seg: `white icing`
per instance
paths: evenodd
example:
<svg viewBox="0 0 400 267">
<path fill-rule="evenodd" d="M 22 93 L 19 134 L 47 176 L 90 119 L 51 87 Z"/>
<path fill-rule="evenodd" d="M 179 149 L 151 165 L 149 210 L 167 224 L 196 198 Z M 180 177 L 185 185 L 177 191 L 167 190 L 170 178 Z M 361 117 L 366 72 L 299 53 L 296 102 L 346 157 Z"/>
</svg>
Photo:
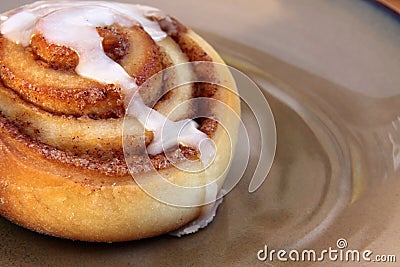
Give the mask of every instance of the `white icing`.
<svg viewBox="0 0 400 267">
<path fill-rule="evenodd" d="M 182 237 L 182 236 L 194 233 L 207 226 L 212 222 L 220 205 L 223 201 L 223 197 L 227 192 L 222 189 L 219 194 L 219 197 L 217 197 L 217 185 L 212 189 L 211 188 L 206 191 L 206 198 L 210 198 L 210 200 L 214 201 L 213 203 L 208 205 L 204 206 L 199 217 L 195 220 L 185 225 L 181 228 L 175 231 L 169 233 L 170 235 L 178 237 Z"/>
<path fill-rule="evenodd" d="M 5 35 L 9 39 L 17 43 L 21 43 L 24 47 L 25 46 L 29 45 L 30 39 L 32 35 L 32 24 L 35 24 L 37 17 L 31 12 L 27 11 L 23 11 L 12 16 L 12 18 L 4 21 L 1 26 L 1 33 Z"/>
<path fill-rule="evenodd" d="M 197 129 L 198 125 L 194 121 L 188 120 L 173 122 L 158 112 L 146 106 L 137 92 L 137 86 L 135 80 L 118 64 L 106 56 L 102 47 L 102 40 L 95 28 L 111 25 L 115 23 L 124 26 L 129 27 L 139 22 L 155 41 L 161 40 L 167 36 L 160 28 L 159 24 L 146 17 L 163 14 L 158 10 L 150 7 L 138 5 L 97 1 L 53 1 L 49 2 L 43 1 L 24 7 L 6 19 L 1 25 L 1 33 L 11 40 L 25 46 L 29 44 L 32 34 L 41 33 L 49 42 L 69 47 L 79 54 L 79 63 L 75 71 L 80 75 L 104 83 L 111 83 L 120 85 L 126 97 L 135 95 L 127 114 L 134 116 L 149 130 L 154 132 L 154 139 L 148 148 L 149 154 L 157 154 L 163 151 L 176 146 L 180 143 L 189 146 L 197 148 L 201 154 L 200 158 L 206 166 L 211 162 L 215 153 L 215 147 L 207 135 Z"/>
<path fill-rule="evenodd" d="M 211 163 L 215 153 L 215 148 L 210 138 L 204 133 L 197 129 L 198 125 L 193 120 L 187 119 L 175 122 L 170 120 L 158 112 L 146 106 L 138 94 L 135 94 L 128 110 L 127 109 L 128 114 L 134 116 L 143 124 L 146 129 L 154 132 L 154 136 L 152 141 L 147 148 L 148 152 L 153 155 L 157 154 L 176 146 L 180 143 L 181 144 L 197 148 L 200 152 L 200 158 L 205 166 L 207 166 Z"/>
<path fill-rule="evenodd" d="M 34 29 L 35 31 L 42 34 L 49 43 L 61 44 L 74 50 L 79 56 L 79 63 L 76 68 L 76 72 L 84 77 L 90 78 L 103 83 L 114 84 L 119 84 L 122 88 L 127 89 L 136 88 L 136 84 L 133 78 L 129 76 L 123 68 L 105 54 L 102 45 L 102 39 L 97 32 L 96 27 L 102 27 L 114 24 L 118 24 L 124 27 L 130 27 L 136 24 L 136 21 L 117 13 L 111 9 L 99 6 L 85 6 L 81 7 L 77 7 L 61 9 L 47 15 L 38 20 Z"/>
<path fill-rule="evenodd" d="M 155 8 L 147 6 L 122 3 L 99 1 L 38 1 L 33 4 L 24 6 L 14 14 L 4 14 L 1 19 L 3 22 L 0 29 L 2 34 L 4 34 L 9 39 L 22 44 L 25 46 L 29 45 L 30 39 L 33 33 L 36 21 L 56 11 L 61 9 L 91 6 L 103 7 L 111 10 L 116 14 L 122 14 L 131 19 L 136 21 L 141 24 L 146 32 L 156 41 L 164 39 L 167 35 L 164 31 L 161 30 L 158 23 L 149 19 L 148 16 L 152 16 L 157 13 L 160 18 L 165 17 L 161 11 Z"/>
</svg>

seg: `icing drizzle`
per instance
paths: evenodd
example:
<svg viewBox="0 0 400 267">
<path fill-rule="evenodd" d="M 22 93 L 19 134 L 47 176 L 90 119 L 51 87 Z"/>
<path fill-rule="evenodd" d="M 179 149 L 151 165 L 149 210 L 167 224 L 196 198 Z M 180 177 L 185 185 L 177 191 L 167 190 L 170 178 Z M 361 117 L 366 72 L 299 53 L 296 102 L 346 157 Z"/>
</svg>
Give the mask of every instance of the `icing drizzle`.
<svg viewBox="0 0 400 267">
<path fill-rule="evenodd" d="M 1 33 L 7 38 L 28 47 L 32 35 L 39 33 L 52 43 L 69 47 L 79 55 L 79 63 L 75 71 L 80 75 L 103 83 L 116 84 L 120 86 L 125 96 L 133 96 L 131 104 L 126 113 L 135 117 L 143 124 L 146 129 L 154 132 L 154 138 L 148 149 L 149 154 L 158 154 L 181 143 L 196 148 L 200 153 L 200 158 L 206 166 L 210 163 L 215 153 L 214 145 L 207 135 L 197 129 L 198 125 L 193 120 L 185 120 L 173 122 L 158 112 L 146 106 L 137 92 L 138 88 L 135 79 L 128 74 L 120 65 L 106 56 L 102 46 L 102 40 L 95 28 L 118 24 L 123 27 L 129 27 L 140 24 L 149 35 L 157 42 L 167 37 L 166 33 L 160 29 L 159 24 L 148 17 L 155 15 L 165 17 L 158 9 L 146 6 L 98 1 L 57 1 L 51 2 L 41 1 L 12 12 L 1 17 L 2 23 L 0 27 Z"/>
</svg>

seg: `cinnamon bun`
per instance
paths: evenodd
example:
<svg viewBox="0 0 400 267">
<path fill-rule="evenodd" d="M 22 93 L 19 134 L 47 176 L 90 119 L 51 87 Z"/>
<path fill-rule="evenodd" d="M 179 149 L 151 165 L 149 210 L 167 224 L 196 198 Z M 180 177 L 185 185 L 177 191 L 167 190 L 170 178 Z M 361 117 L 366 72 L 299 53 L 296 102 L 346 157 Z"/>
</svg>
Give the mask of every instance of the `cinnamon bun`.
<svg viewBox="0 0 400 267">
<path fill-rule="evenodd" d="M 152 7 L 122 3 L 95 1 L 42 1 L 6 13 L 1 16 L 0 56 L 0 213 L 9 220 L 28 229 L 54 236 L 76 240 L 110 242 L 140 239 L 167 233 L 203 219 L 212 208 L 225 178 L 236 140 L 240 113 L 239 100 L 232 76 L 217 52 L 198 35 L 175 19 Z M 172 189 L 164 189 L 164 182 L 173 185 Z M 182 188 L 189 188 L 183 193 L 178 193 Z"/>
</svg>

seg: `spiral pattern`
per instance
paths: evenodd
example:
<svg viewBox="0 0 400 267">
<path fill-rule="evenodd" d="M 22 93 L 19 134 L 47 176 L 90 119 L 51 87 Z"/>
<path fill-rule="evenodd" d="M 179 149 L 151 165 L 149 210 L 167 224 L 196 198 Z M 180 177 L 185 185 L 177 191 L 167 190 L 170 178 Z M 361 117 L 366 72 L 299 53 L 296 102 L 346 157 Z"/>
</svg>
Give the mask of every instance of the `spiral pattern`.
<svg viewBox="0 0 400 267">
<path fill-rule="evenodd" d="M 348 244 L 346 239 L 342 238 L 341 238 L 337 240 L 336 244 L 339 249 L 343 249 L 347 248 Z"/>
<path fill-rule="evenodd" d="M 39 151 L 50 150 L 53 159 L 78 165 L 87 161 L 85 168 L 97 169 L 111 175 L 125 175 L 129 172 L 124 163 L 122 147 L 122 119 L 125 114 L 124 99 L 128 98 L 117 84 L 104 84 L 81 76 L 75 72 L 79 59 L 78 54 L 71 48 L 49 42 L 42 33 L 38 32 L 32 35 L 28 46 L 12 41 L 4 33 L 0 37 L 0 73 L 1 77 L 0 98 L 1 111 L 4 119 L 30 143 L 32 147 Z M 156 21 L 168 35 L 160 40 L 154 40 L 140 24 L 125 28 L 117 24 L 95 28 L 102 39 L 102 45 L 107 56 L 120 64 L 129 75 L 133 77 L 139 86 L 160 71 L 171 66 L 191 61 L 214 61 L 197 42 L 195 34 L 170 16 L 152 14 L 151 20 Z M 146 104 L 163 114 L 168 114 L 176 106 L 194 97 L 214 97 L 219 86 L 207 84 L 199 84 L 182 86 L 165 94 L 163 88 L 170 87 L 191 76 L 214 75 L 210 69 L 200 69 L 195 71 L 190 69 L 180 69 L 179 73 L 171 73 L 141 88 L 140 94 Z M 131 119 L 130 124 L 133 145 L 138 148 L 136 152 L 140 152 L 140 144 L 144 141 L 146 145 L 151 143 L 153 135 L 150 131 L 146 131 L 137 120 Z M 173 116 L 174 121 L 190 118 L 194 108 L 207 109 L 208 107 L 193 107 L 188 105 Z M 201 130 L 211 136 L 218 126 L 215 120 L 199 120 Z M 157 169 L 169 166 L 168 161 L 162 154 L 152 158 L 153 164 Z M 192 148 L 182 147 L 178 151 L 181 157 L 193 157 L 196 153 Z M 143 167 L 138 165 L 137 172 L 142 171 Z M 30 9 L 40 8 L 34 5 Z"/>
<path fill-rule="evenodd" d="M 51 1 L 35 3 L 2 15 L 0 42 L 0 161 L 0 214 L 25 227 L 39 232 L 71 239 L 108 242 L 140 239 L 170 232 L 207 215 L 208 209 L 198 206 L 215 201 L 224 181 L 236 141 L 240 114 L 240 102 L 232 75 L 226 65 L 220 64 L 221 69 L 216 69 L 214 63 L 224 63 L 219 55 L 199 36 L 173 18 L 156 9 L 144 6 L 96 1 Z M 190 125 L 177 141 L 173 138 L 172 144 L 158 143 L 163 136 L 158 130 L 165 117 L 171 126 Z M 163 188 L 159 177 L 179 186 L 202 188 L 195 193 L 185 192 L 180 195 L 175 189 Z M 202 167 L 204 143 L 211 144 L 217 151 L 206 169 Z M 154 111 L 154 118 L 163 118 L 154 126 L 154 120 L 148 124 L 143 114 L 144 109 Z M 161 193 L 160 199 L 169 199 L 161 202 L 140 189 L 143 184 L 152 192 Z M 131 111 L 129 103 L 135 99 L 139 99 Z M 171 196 L 177 205 L 168 205 Z M 202 98 L 213 99 L 205 102 L 195 101 Z M 214 64 L 197 64 L 198 60 Z M 180 128 L 171 132 L 180 134 Z M 139 186 L 138 177 L 144 178 Z"/>
</svg>

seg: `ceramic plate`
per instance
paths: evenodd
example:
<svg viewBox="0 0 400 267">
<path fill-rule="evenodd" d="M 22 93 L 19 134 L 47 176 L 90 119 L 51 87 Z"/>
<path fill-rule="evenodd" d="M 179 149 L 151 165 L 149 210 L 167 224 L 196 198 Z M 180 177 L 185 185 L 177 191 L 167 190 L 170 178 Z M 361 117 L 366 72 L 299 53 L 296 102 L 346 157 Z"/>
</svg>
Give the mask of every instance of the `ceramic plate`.
<svg viewBox="0 0 400 267">
<path fill-rule="evenodd" d="M 299 265 L 343 265 L 346 259 L 351 266 L 373 264 L 379 261 L 400 261 L 400 109 L 400 20 L 397 14 L 373 1 L 281 0 L 217 1 L 143 1 L 142 3 L 159 7 L 195 29 L 220 52 L 228 64 L 248 75 L 261 89 L 268 101 L 275 118 L 277 133 L 277 150 L 272 168 L 267 178 L 257 191 L 249 194 L 248 187 L 257 159 L 257 149 L 261 146 L 256 122 L 250 108 L 243 103 L 243 118 L 252 137 L 249 168 L 239 183 L 225 198 L 214 221 L 205 229 L 195 234 L 179 238 L 165 236 L 139 241 L 111 244 L 98 244 L 68 241 L 37 234 L 0 219 L 0 265 L 125 266 L 129 265 L 152 266 L 246 266 L 285 265 L 284 259 L 292 258 Z M 28 1 L 2 1 L 0 5 L 2 12 Z M 271 250 L 282 251 L 280 257 Z"/>
</svg>

